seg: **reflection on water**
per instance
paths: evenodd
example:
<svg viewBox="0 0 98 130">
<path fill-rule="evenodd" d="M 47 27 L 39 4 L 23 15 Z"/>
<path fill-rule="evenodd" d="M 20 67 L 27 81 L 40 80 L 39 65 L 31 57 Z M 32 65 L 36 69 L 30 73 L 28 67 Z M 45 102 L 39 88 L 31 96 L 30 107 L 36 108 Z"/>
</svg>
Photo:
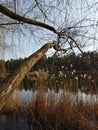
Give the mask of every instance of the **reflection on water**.
<svg viewBox="0 0 98 130">
<path fill-rule="evenodd" d="M 30 130 L 31 129 L 29 123 L 28 125 L 27 120 L 22 114 L 20 115 L 10 115 L 12 116 L 6 115 L 0 115 L 0 130 Z"/>
<path fill-rule="evenodd" d="M 97 101 L 97 96 L 93 94 L 92 98 L 90 93 L 86 93 L 82 91 L 82 89 L 83 87 L 86 91 L 86 85 L 90 85 L 87 81 L 85 82 L 81 82 L 77 80 L 69 80 L 66 82 L 64 82 L 60 84 L 59 85 L 57 81 L 56 83 L 54 80 L 53 84 L 49 83 L 49 84 L 45 82 L 45 83 L 38 84 L 36 85 L 32 83 L 29 83 L 28 81 L 21 84 L 21 88 L 17 90 L 15 90 L 13 94 L 14 98 L 18 97 L 21 103 L 21 105 L 28 101 L 31 101 L 36 99 L 36 94 L 42 90 L 40 89 L 44 89 L 44 93 L 46 97 L 46 99 L 48 99 L 50 95 L 52 98 L 52 94 L 53 95 L 56 102 L 58 102 L 60 98 L 63 94 L 65 94 L 67 98 L 67 95 L 70 95 L 70 99 L 72 102 L 76 101 L 77 96 L 78 98 L 77 100 L 83 99 L 86 102 L 91 102 L 91 98 L 93 103 L 93 101 Z M 11 115 L 0 115 L 0 130 L 31 130 L 31 126 L 28 122 L 25 116 L 21 113 L 21 115 L 15 115 L 17 114 Z M 67 90 L 69 91 L 64 91 L 64 89 Z M 75 90 L 75 94 L 74 91 L 72 90 Z M 38 91 L 39 89 L 40 91 Z M 72 92 L 73 91 L 73 94 Z"/>
<path fill-rule="evenodd" d="M 31 90 L 27 90 L 24 89 L 20 90 L 15 90 L 13 94 L 15 96 L 19 95 L 18 96 L 20 100 L 22 102 L 20 103 L 27 101 L 31 101 L 31 100 L 36 98 L 37 90 L 34 91 L 34 92 Z"/>
<path fill-rule="evenodd" d="M 31 80 L 25 79 L 21 85 L 21 88 L 17 90 L 15 90 L 13 94 L 16 96 L 18 95 L 19 99 L 20 99 L 21 103 L 27 101 L 35 100 L 36 98 L 38 88 L 39 90 L 44 89 L 46 97 L 48 98 L 48 94 L 49 95 L 53 94 L 56 99 L 60 98 L 61 95 L 65 93 L 64 92 L 64 90 L 68 90 L 69 91 L 65 91 L 66 95 L 69 94 L 70 94 L 73 99 L 77 97 L 79 98 L 77 99 L 81 98 L 85 101 L 89 101 L 91 97 L 91 94 L 93 94 L 93 97 L 96 101 L 96 94 L 94 97 L 94 92 L 95 94 L 97 89 L 98 83 L 96 77 L 74 77 L 70 79 L 69 78 L 67 79 L 64 77 L 62 77 L 58 79 L 52 79 L 47 82 L 38 83 L 30 81 Z"/>
<path fill-rule="evenodd" d="M 50 95 L 53 96 L 54 96 L 55 100 L 59 101 L 57 100 L 59 100 L 61 96 L 65 94 L 66 96 L 69 95 L 70 95 L 70 97 L 73 103 L 75 101 L 78 96 L 78 100 L 82 99 L 86 102 L 91 102 L 91 99 L 93 99 L 93 101 L 97 101 L 98 96 L 95 94 L 91 95 L 90 93 L 86 94 L 88 93 L 83 92 L 79 89 L 78 88 L 78 92 L 79 93 L 75 94 L 69 91 L 65 91 L 65 93 L 63 89 L 59 88 L 58 92 L 57 92 L 53 89 L 47 88 L 45 93 L 46 98 L 47 100 Z M 31 101 L 36 99 L 36 96 L 38 91 L 37 90 L 33 91 L 31 90 L 33 89 L 27 90 L 24 89 L 20 90 L 15 90 L 13 94 L 16 98 L 18 94 L 18 97 L 21 102 L 21 104 L 27 102 L 27 101 Z"/>
</svg>

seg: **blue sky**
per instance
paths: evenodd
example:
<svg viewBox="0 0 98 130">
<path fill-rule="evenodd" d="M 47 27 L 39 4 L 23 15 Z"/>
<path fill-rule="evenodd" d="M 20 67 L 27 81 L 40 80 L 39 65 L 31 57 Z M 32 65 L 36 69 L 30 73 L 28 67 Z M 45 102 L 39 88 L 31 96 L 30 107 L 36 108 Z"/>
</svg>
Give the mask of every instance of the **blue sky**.
<svg viewBox="0 0 98 130">
<path fill-rule="evenodd" d="M 50 9 L 52 8 L 47 9 L 45 6 L 45 10 L 47 14 L 48 18 L 45 22 L 59 30 L 63 28 L 75 26 L 78 27 L 78 33 L 80 35 L 74 39 L 81 45 L 87 45 L 82 49 L 85 51 L 94 50 L 98 50 L 97 41 L 92 38 L 95 37 L 97 38 L 98 33 L 97 28 L 98 30 L 97 23 L 98 16 L 97 9 L 98 4 L 97 0 L 62 0 L 60 1 L 58 0 L 59 4 L 58 5 L 55 1 L 51 3 L 49 3 L 50 6 L 54 6 L 53 5 L 57 8 Z M 23 57 L 27 57 L 33 53 L 46 43 L 57 39 L 56 35 L 49 31 L 45 29 L 43 29 L 39 27 L 34 26 L 22 25 L 18 29 L 18 24 L 15 28 L 13 25 L 13 28 L 9 27 L 7 28 L 12 31 L 8 31 L 7 29 L 7 34 L 6 32 L 4 43 L 5 47 L 2 47 L 1 43 L 0 46 L 0 50 L 2 50 L 0 54 L 0 57 L 6 59 L 14 58 L 15 59 L 20 57 L 25 58 Z M 36 20 L 44 22 L 44 17 L 38 9 L 34 9 L 33 14 L 32 12 L 28 13 L 25 17 L 33 18 L 37 15 L 37 19 Z M 19 9 L 22 10 L 21 15 L 22 15 L 27 12 L 24 9 L 24 12 L 21 8 L 25 8 L 27 4 L 28 2 L 23 4 L 25 5 Z M 52 49 L 50 50 L 49 50 L 47 54 L 50 55 L 54 53 L 54 50 Z M 94 25 L 90 27 L 84 28 L 79 27 L 80 26 L 86 26 L 89 25 Z M 77 49 L 75 49 L 76 53 L 79 52 Z M 67 47 L 66 43 L 63 47 Z M 86 37 L 82 37 L 83 34 Z M 91 4 L 94 3 L 97 2 L 96 4 Z M 47 4 L 47 0 L 45 0 L 46 2 Z M 30 5 L 27 6 L 29 8 Z M 2 37 L 1 33 L 0 36 L 1 37 Z M 22 4 L 21 2 L 20 6 Z M 85 19 L 84 20 L 84 21 L 81 20 Z M 96 26 L 95 26 L 94 24 L 96 24 Z M 80 23 L 78 22 L 81 21 Z M 13 32 L 15 33 L 10 33 Z M 88 11 L 87 9 L 88 7 Z"/>
</svg>

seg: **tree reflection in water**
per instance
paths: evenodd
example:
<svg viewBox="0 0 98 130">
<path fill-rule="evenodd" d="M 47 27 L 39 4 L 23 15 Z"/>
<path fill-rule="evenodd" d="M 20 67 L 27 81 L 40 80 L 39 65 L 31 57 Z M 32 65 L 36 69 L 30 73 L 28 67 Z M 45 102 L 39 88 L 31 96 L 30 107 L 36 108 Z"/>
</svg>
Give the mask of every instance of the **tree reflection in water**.
<svg viewBox="0 0 98 130">
<path fill-rule="evenodd" d="M 78 98 L 78 100 L 83 99 L 85 102 L 87 99 L 87 102 L 90 101 L 91 97 L 91 92 L 93 95 L 93 101 L 95 100 L 96 102 L 97 96 L 93 94 L 95 93 L 91 91 L 93 87 L 96 83 L 90 79 L 90 80 L 87 81 L 87 78 L 86 80 L 84 79 L 75 78 L 73 79 L 67 79 L 64 83 L 64 79 L 59 79 L 62 80 L 61 82 L 59 81 L 60 82 L 55 81 L 49 82 L 45 82 L 37 83 L 32 81 L 32 82 L 26 79 L 21 83 L 21 85 L 20 89 L 14 91 L 13 96 L 13 100 L 9 102 L 13 102 L 15 106 L 15 104 L 14 101 L 19 100 L 19 101 L 21 105 L 20 109 L 21 108 L 22 108 L 22 105 L 26 104 L 30 101 L 39 101 L 40 103 L 40 97 L 42 102 L 42 98 L 43 100 L 44 105 L 43 103 L 44 106 L 47 99 L 53 97 L 56 102 L 58 102 L 61 96 L 65 94 L 67 98 L 67 95 L 70 95 L 70 99 L 72 102 L 76 101 L 77 96 Z M 18 113 L 8 114 L 1 114 L 0 117 L 0 129 L 3 130 L 31 130 L 31 125 L 28 121 L 24 114 L 23 115 L 22 109 L 20 110 L 22 111 Z M 88 92 L 88 85 L 91 86 L 91 90 L 90 88 Z M 38 105 L 39 103 L 37 102 L 34 104 Z M 41 108 L 43 106 L 39 107 Z M 85 88 L 84 90 L 82 89 Z M 62 82 L 63 81 L 63 84 Z M 8 104 L 9 106 L 9 103 Z"/>
</svg>

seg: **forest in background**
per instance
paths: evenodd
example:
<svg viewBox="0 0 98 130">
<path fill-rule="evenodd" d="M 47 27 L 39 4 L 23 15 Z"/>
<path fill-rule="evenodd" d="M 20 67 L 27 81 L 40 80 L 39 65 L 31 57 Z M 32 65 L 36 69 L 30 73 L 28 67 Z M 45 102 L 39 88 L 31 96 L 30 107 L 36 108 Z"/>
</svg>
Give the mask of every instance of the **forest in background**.
<svg viewBox="0 0 98 130">
<path fill-rule="evenodd" d="M 48 57 L 45 55 L 42 59 L 41 58 L 38 62 L 31 70 L 32 72 L 32 70 L 45 69 L 43 70 L 50 72 L 48 73 L 53 73 L 61 71 L 75 73 L 92 73 L 97 74 L 98 68 L 98 53 L 96 52 L 87 52 L 83 54 L 79 54 L 77 55 L 74 53 L 69 54 L 71 55 L 67 55 L 60 57 L 56 55 L 52 57 Z M 10 73 L 14 72 L 14 70 L 27 58 L 23 59 L 21 58 L 19 59 L 15 59 L 17 60 L 12 59 L 5 62 L 4 60 L 0 60 L 0 73 Z M 5 63 L 5 67 L 4 65 Z"/>
</svg>

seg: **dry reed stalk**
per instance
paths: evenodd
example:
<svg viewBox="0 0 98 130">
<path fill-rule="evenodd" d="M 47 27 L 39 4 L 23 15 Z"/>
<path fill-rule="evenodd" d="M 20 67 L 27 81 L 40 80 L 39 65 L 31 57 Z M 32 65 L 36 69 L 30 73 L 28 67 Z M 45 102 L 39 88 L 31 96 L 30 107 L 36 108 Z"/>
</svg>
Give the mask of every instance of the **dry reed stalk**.
<svg viewBox="0 0 98 130">
<path fill-rule="evenodd" d="M 94 112 L 97 114 L 97 118 L 95 115 L 96 121 L 95 123 L 93 120 L 91 120 L 93 108 L 92 105 L 93 105 L 91 102 L 91 104 L 87 102 L 87 103 L 83 101 L 83 99 L 78 100 L 78 102 L 72 103 L 71 98 L 70 92 L 68 95 L 67 92 L 64 96 L 64 92 L 60 97 L 58 102 L 56 102 L 55 97 L 55 95 L 53 94 L 48 95 L 48 100 L 44 95 L 44 99 L 39 95 L 42 93 L 39 93 L 38 96 L 38 98 L 36 98 L 36 101 L 30 104 L 34 105 L 31 109 L 33 110 L 31 111 L 30 112 L 30 107 L 28 103 L 27 109 L 29 109 L 29 113 L 27 115 L 31 116 L 31 113 L 33 113 L 33 117 L 32 115 L 31 120 L 33 120 L 33 123 L 37 121 L 41 126 L 42 129 L 46 129 L 48 130 L 53 129 L 62 130 L 67 129 L 72 130 L 70 129 L 76 130 L 76 129 L 80 130 L 84 129 L 89 130 L 97 130 L 98 123 L 97 125 L 96 125 L 98 114 L 97 110 L 98 108 L 98 104 L 97 102 L 94 108 Z M 38 116 L 35 115 L 39 114 L 38 115 Z"/>
<path fill-rule="evenodd" d="M 2 110 L 3 113 L 8 114 L 12 114 L 14 112 L 19 112 L 21 110 L 19 110 L 21 106 L 20 100 L 18 95 L 16 94 L 17 95 L 12 95 L 10 96 L 8 101 L 6 103 Z"/>
<path fill-rule="evenodd" d="M 24 112 L 27 117 L 29 122 L 32 124 L 33 124 L 32 129 L 35 130 L 58 130 L 97 130 L 98 124 L 98 102 L 95 102 L 93 96 L 90 96 L 90 99 L 85 99 L 85 102 L 84 99 L 72 94 L 69 88 L 69 91 L 65 89 L 64 90 L 61 95 L 60 94 L 58 101 L 57 98 L 55 96 L 55 92 L 53 91 L 49 92 L 46 98 L 46 93 L 44 88 L 40 86 L 38 89 L 37 95 L 35 100 L 30 101 L 26 101 L 28 102 L 24 104 Z M 6 113 L 8 112 L 12 113 L 15 111 L 17 111 L 20 106 L 20 103 L 17 94 L 17 97 L 15 98 L 11 97 L 11 98 L 4 109 Z"/>
</svg>

